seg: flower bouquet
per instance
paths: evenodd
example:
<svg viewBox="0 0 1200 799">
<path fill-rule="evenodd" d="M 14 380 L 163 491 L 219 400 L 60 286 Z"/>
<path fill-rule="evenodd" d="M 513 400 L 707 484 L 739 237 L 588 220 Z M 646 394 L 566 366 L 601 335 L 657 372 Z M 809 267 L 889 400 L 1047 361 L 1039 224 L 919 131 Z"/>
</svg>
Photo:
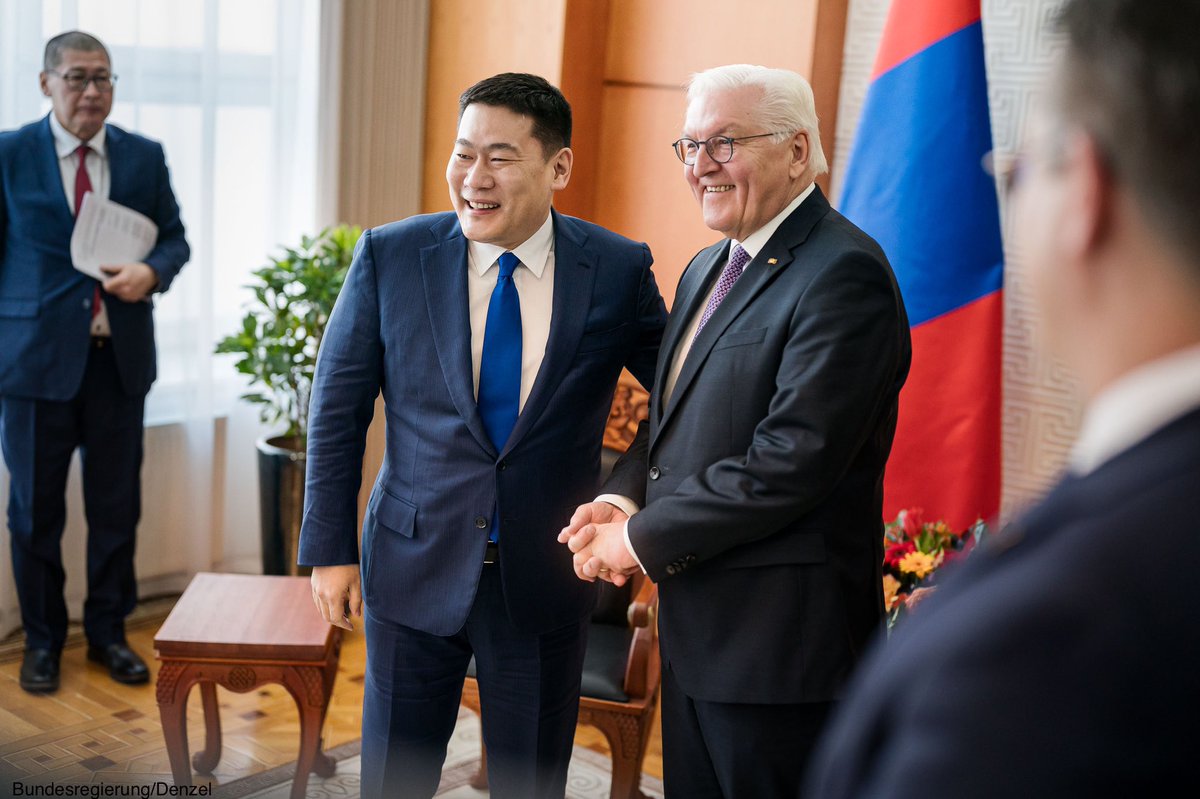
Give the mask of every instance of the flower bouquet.
<svg viewBox="0 0 1200 799">
<path fill-rule="evenodd" d="M 944 521 L 924 522 L 922 508 L 902 510 L 894 521 L 886 523 L 884 527 L 884 566 L 883 587 L 889 632 L 903 615 L 913 610 L 921 600 L 934 590 L 936 573 L 946 563 L 966 556 L 986 533 L 986 526 L 981 518 L 966 530 L 959 532 L 952 530 Z"/>
</svg>

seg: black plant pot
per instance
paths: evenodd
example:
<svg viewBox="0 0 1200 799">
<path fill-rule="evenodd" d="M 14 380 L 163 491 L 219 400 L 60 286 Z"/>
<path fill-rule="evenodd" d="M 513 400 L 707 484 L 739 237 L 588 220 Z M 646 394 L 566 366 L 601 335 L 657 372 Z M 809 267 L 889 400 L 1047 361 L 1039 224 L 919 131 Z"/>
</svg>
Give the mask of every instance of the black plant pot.
<svg viewBox="0 0 1200 799">
<path fill-rule="evenodd" d="M 311 568 L 297 566 L 298 543 L 303 509 L 306 457 L 301 440 L 296 437 L 279 436 L 259 439 L 257 443 L 258 454 L 263 574 L 272 575 L 306 575 L 311 573 Z"/>
</svg>

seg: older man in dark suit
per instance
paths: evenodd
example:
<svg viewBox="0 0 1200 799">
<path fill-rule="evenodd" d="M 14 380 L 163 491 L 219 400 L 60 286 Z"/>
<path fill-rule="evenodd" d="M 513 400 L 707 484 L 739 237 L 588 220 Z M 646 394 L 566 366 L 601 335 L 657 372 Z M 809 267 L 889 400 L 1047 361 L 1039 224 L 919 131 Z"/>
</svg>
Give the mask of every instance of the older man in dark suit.
<svg viewBox="0 0 1200 799">
<path fill-rule="evenodd" d="M 809 749 L 881 615 L 882 478 L 896 423 L 897 398 L 911 362 L 908 323 L 893 273 L 876 243 L 832 209 L 813 179 L 826 171 L 810 87 L 792 72 L 741 65 L 717 68 L 693 77 L 682 138 L 674 144 L 707 225 L 726 237 L 693 258 L 681 280 L 659 358 L 650 416 L 604 489 L 610 494 L 580 508 L 559 538 L 571 546 L 580 577 L 620 580 L 639 566 L 660 585 L 665 785 L 671 797 L 795 798 Z"/>
<path fill-rule="evenodd" d="M 165 291 L 190 256 L 161 145 L 107 123 L 116 80 L 106 47 L 92 36 L 74 30 L 48 41 L 39 85 L 52 104 L 51 114 L 18 130 L 0 133 L 0 378 L 0 440 L 11 478 L 8 512 L 13 562 L 27 646 L 20 674 L 21 688 L 34 693 L 58 689 L 60 653 L 67 633 L 61 542 L 65 521 L 64 492 L 73 451 L 81 450 L 85 509 L 88 524 L 87 593 L 83 622 L 89 644 L 88 657 L 105 665 L 113 679 L 123 683 L 145 683 L 150 675 L 143 660 L 125 644 L 124 619 L 137 603 L 134 569 L 135 530 L 139 518 L 144 400 L 156 374 L 151 293 Z M 101 282 L 73 269 L 70 245 L 75 217 L 89 192 L 149 216 L 159 229 L 156 243 L 143 262 L 101 266 L 108 277 Z"/>
<path fill-rule="evenodd" d="M 1112 0 L 1069 0 L 1060 15 L 1065 51 L 1055 69 L 1014 198 L 1015 229 L 1028 263 L 1048 346 L 1077 372 L 1086 402 L 1084 423 L 1066 476 L 1043 501 L 980 551 L 874 654 L 823 744 L 811 787 L 821 797 L 959 797 L 1176 796 L 1194 792 L 1195 726 L 1200 709 L 1200 632 L 1195 605 L 1196 565 L 1200 560 L 1195 501 L 1200 492 L 1200 229 L 1195 218 L 1200 202 L 1200 52 L 1196 45 L 1200 4 Z"/>
</svg>

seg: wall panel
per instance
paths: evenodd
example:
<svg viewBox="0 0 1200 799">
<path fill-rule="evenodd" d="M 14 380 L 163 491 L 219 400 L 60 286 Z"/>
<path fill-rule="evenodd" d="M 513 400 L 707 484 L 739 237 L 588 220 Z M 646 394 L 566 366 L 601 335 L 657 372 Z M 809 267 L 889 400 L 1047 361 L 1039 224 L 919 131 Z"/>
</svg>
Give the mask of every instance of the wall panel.
<svg viewBox="0 0 1200 799">
<path fill-rule="evenodd" d="M 608 39 L 608 81 L 681 87 L 690 74 L 721 64 L 748 63 L 787 68 L 809 75 L 813 60 L 815 27 L 820 0 L 735 2 L 726 0 L 613 0 Z"/>
<path fill-rule="evenodd" d="M 703 224 L 698 207 L 685 180 L 682 166 L 671 150 L 669 144 L 678 138 L 686 104 L 682 91 L 651 87 L 610 85 L 605 88 L 599 154 L 602 167 L 597 173 L 594 221 L 637 240 L 647 241 L 654 255 L 656 280 L 670 307 L 678 277 L 696 251 L 721 237 Z"/>
<path fill-rule="evenodd" d="M 466 2 L 462 0 L 435 0 L 431 5 L 424 135 L 426 140 L 421 207 L 424 213 L 451 209 L 444 173 L 457 131 L 457 98 L 462 91 L 479 80 L 497 73 L 512 71 L 539 74 L 557 85 L 561 77 L 566 4 L 565 0 L 489 0 L 485 2 Z"/>
</svg>

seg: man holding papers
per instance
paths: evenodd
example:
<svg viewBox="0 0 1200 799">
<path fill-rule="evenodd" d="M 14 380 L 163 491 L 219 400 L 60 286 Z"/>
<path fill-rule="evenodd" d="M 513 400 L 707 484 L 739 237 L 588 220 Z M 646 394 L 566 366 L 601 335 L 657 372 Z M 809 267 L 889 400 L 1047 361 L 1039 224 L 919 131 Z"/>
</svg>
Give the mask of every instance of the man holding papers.
<svg viewBox="0 0 1200 799">
<path fill-rule="evenodd" d="M 84 627 L 89 643 L 88 658 L 105 666 L 115 681 L 140 684 L 149 680 L 146 665 L 125 643 L 124 620 L 137 601 L 133 562 L 140 498 L 144 398 L 156 375 L 152 304 L 145 301 L 153 292 L 165 291 L 190 256 L 161 145 L 105 123 L 112 106 L 115 79 L 105 45 L 87 33 L 67 32 L 48 41 L 39 85 L 52 104 L 50 115 L 14 131 L 0 132 L 0 367 L 0 442 L 10 475 L 8 515 L 14 572 L 27 641 L 19 682 L 27 692 L 50 692 L 59 685 L 59 656 L 68 629 L 60 542 L 65 522 L 65 488 L 72 452 L 81 449 L 88 536 Z M 82 272 L 72 260 L 71 245 L 77 216 L 87 195 L 144 215 L 158 229 L 150 246 L 118 249 L 129 256 L 100 264 L 103 281 Z"/>
</svg>

